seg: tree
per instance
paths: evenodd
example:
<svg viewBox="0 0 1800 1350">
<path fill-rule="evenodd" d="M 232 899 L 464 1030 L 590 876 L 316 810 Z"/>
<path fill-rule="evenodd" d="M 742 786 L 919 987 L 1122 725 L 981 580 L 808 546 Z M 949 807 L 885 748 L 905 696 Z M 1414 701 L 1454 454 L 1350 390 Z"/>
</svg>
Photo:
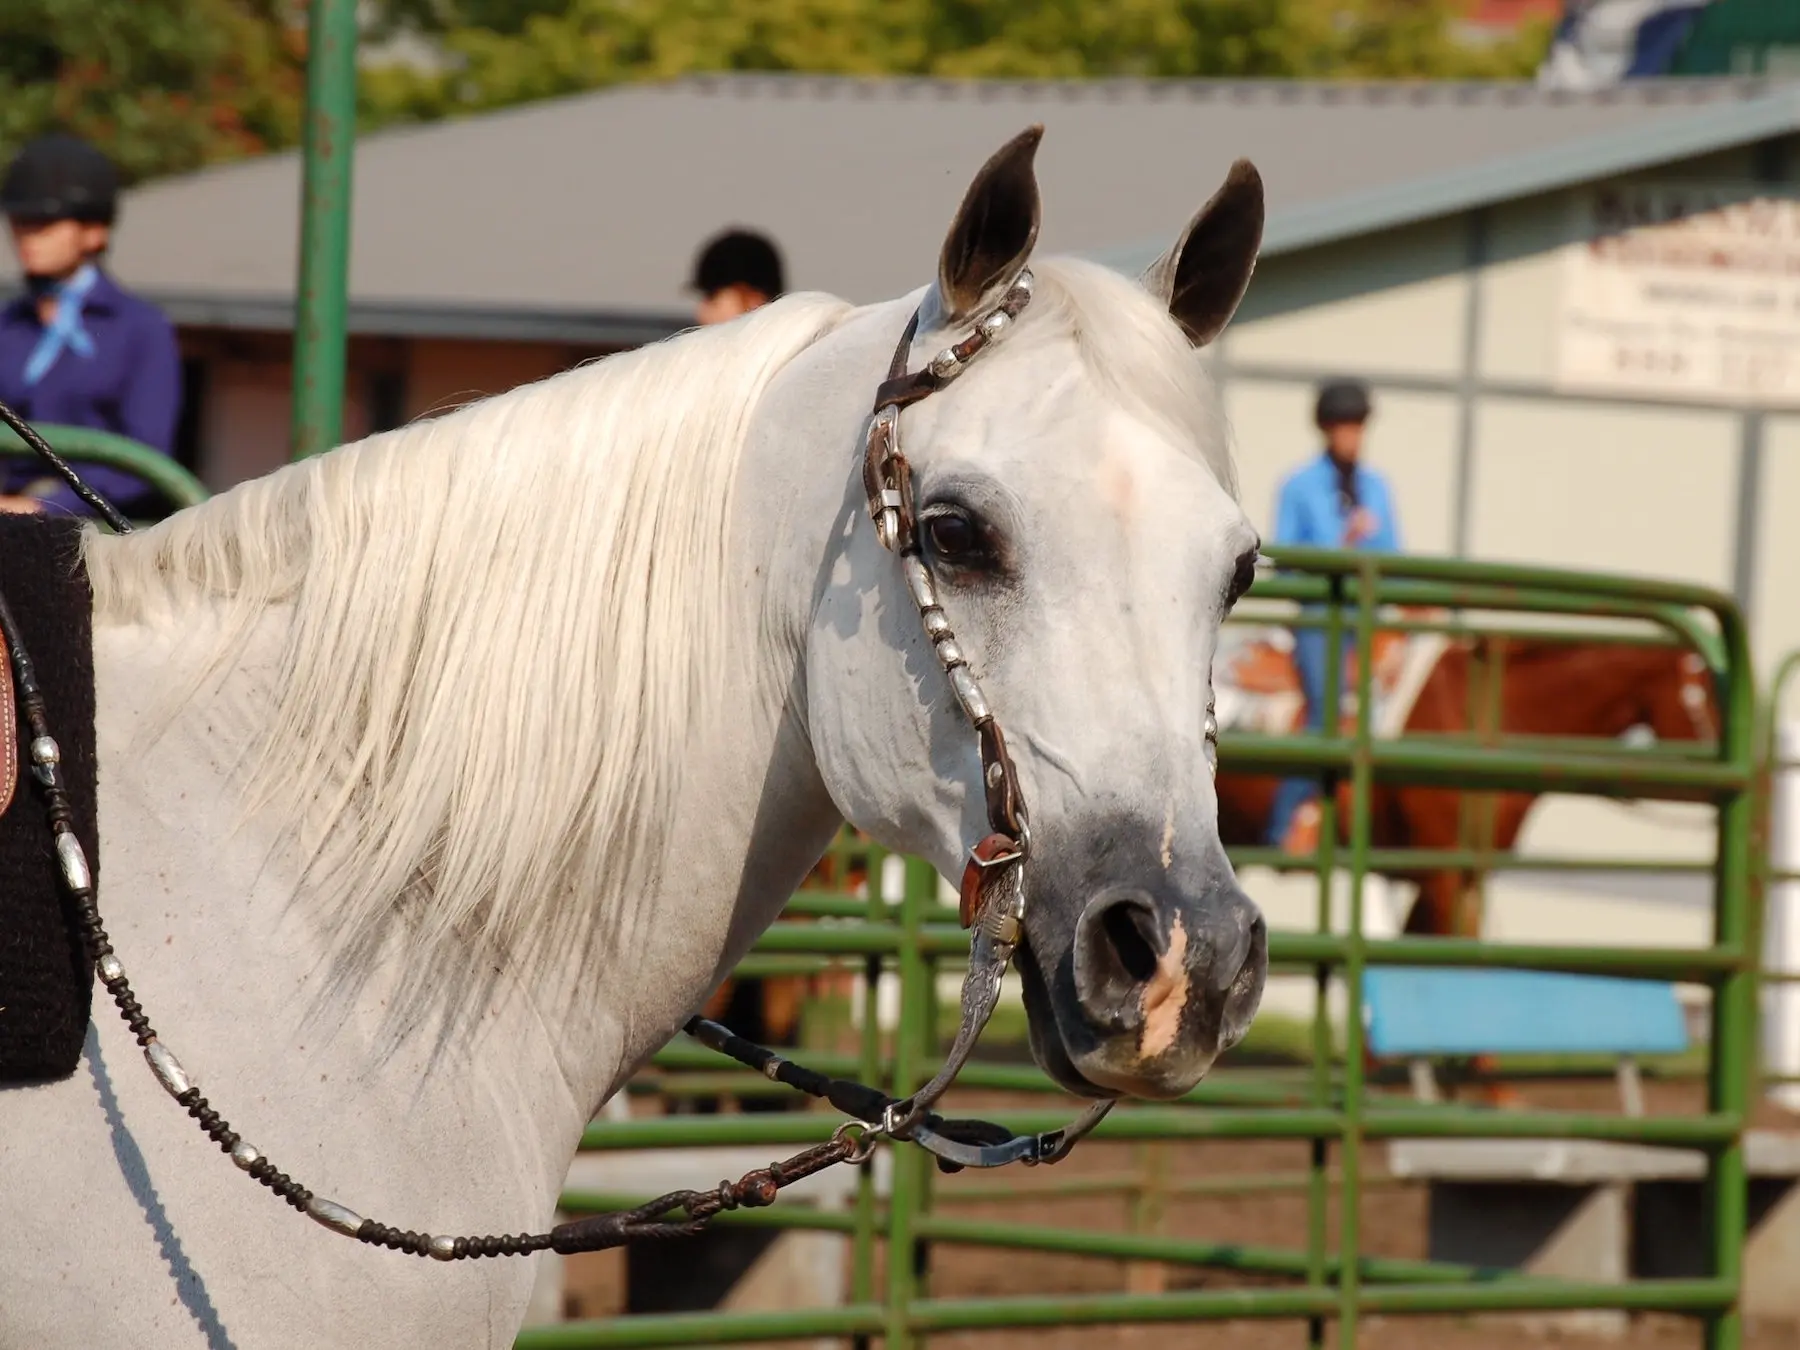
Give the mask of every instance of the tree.
<svg viewBox="0 0 1800 1350">
<path fill-rule="evenodd" d="M 9 157 L 20 143 L 46 130 L 64 130 L 88 137 L 114 157 L 127 181 L 179 171 L 292 143 L 299 133 L 304 61 L 303 39 L 283 0 L 7 0 L 0 4 L 0 156 Z"/>
<path fill-rule="evenodd" d="M 432 36 L 448 57 L 443 70 L 393 69 L 368 73 L 364 115 L 370 123 L 474 111 L 633 80 L 668 78 L 693 72 L 747 70 L 1013 78 L 1160 76 L 1467 78 L 1529 75 L 1548 41 L 1547 28 L 1486 48 L 1468 45 L 1455 32 L 1465 0 L 382 0 L 381 25 Z"/>
</svg>

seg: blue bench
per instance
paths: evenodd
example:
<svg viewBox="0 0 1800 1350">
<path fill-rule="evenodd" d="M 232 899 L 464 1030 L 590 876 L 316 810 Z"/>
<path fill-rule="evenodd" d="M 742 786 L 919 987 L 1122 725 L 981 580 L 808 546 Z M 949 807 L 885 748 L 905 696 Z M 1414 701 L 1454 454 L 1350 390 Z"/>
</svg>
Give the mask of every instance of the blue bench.
<svg viewBox="0 0 1800 1350">
<path fill-rule="evenodd" d="M 1436 1099 L 1428 1058 L 1493 1053 L 1595 1053 L 1619 1056 L 1620 1085 L 1628 1114 L 1641 1114 L 1641 1094 L 1635 1070 L 1636 1056 L 1679 1053 L 1690 1044 L 1686 1020 L 1672 984 L 1612 977 L 1487 968 L 1369 968 L 1364 975 L 1364 1020 L 1367 1046 L 1374 1055 L 1412 1060 L 1414 1090 L 1425 1099 Z"/>
</svg>

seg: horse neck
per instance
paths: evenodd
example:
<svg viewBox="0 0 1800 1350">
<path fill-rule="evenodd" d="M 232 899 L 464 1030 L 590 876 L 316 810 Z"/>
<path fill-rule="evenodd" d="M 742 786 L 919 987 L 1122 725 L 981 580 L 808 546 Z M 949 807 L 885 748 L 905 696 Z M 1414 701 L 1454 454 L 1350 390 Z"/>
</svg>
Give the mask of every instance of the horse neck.
<svg viewBox="0 0 1800 1350">
<path fill-rule="evenodd" d="M 292 617 L 279 606 L 264 612 L 234 658 L 196 695 L 145 675 L 180 669 L 183 647 L 205 646 L 204 629 L 225 620 L 200 600 L 156 623 L 96 624 L 103 794 L 105 910 L 133 978 L 146 965 L 145 1000 L 172 1045 L 254 1046 L 261 1056 L 286 1052 L 335 1083 L 357 1083 L 355 1100 L 339 1098 L 336 1120 L 429 1118 L 427 1126 L 520 1158 L 545 1198 L 552 1198 L 584 1122 L 700 1004 L 777 914 L 840 823 L 808 749 L 800 648 L 793 639 L 833 517 L 794 509 L 821 496 L 815 473 L 833 475 L 825 496 L 842 495 L 841 446 L 806 445 L 804 431 L 776 423 L 755 439 L 742 470 L 750 488 L 732 526 L 727 664 L 708 726 L 696 728 L 661 855 L 648 862 L 653 884 L 626 915 L 597 906 L 557 949 L 523 962 L 473 940 L 454 939 L 431 951 L 426 970 L 399 933 L 376 955 L 348 953 L 310 887 L 281 820 L 236 816 L 260 731 L 271 718 Z M 224 990 L 243 982 L 243 999 L 154 1000 L 157 989 Z M 446 1004 L 418 1007 L 407 988 L 446 990 Z M 171 952 L 195 952 L 201 970 L 172 965 Z M 224 1093 L 230 1070 L 208 1074 Z"/>
</svg>

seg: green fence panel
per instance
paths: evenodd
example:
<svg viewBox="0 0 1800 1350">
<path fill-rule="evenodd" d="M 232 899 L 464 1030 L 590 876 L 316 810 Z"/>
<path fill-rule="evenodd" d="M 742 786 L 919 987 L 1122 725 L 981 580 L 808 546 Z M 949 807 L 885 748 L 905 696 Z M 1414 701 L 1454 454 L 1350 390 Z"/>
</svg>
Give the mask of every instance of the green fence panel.
<svg viewBox="0 0 1800 1350">
<path fill-rule="evenodd" d="M 1294 601 L 1323 606 L 1311 620 L 1356 642 L 1363 695 L 1377 629 L 1438 627 L 1453 633 L 1554 631 L 1560 637 L 1682 645 L 1707 659 L 1720 694 L 1722 725 L 1718 743 L 1633 749 L 1591 740 L 1450 735 L 1377 740 L 1365 696 L 1351 733 L 1226 739 L 1221 760 L 1230 769 L 1308 773 L 1349 787 L 1347 844 L 1337 843 L 1335 792 L 1322 795 L 1329 826 L 1313 859 L 1318 905 L 1312 931 L 1271 934 L 1271 968 L 1310 973 L 1320 994 L 1341 978 L 1348 1005 L 1340 1036 L 1320 996 L 1309 1064 L 1292 1070 L 1226 1071 L 1175 1103 L 1122 1105 L 1095 1133 L 1095 1142 L 1289 1138 L 1311 1144 L 1306 1172 L 1167 1186 L 1190 1204 L 1230 1187 L 1304 1195 L 1306 1245 L 1290 1249 L 1062 1228 L 938 1212 L 935 1171 L 921 1150 L 896 1146 L 890 1196 L 879 1204 L 865 1170 L 854 1206 L 836 1214 L 795 1207 L 729 1217 L 728 1222 L 843 1232 L 853 1245 L 845 1306 L 794 1311 L 641 1315 L 528 1329 L 517 1342 L 526 1348 L 721 1344 L 821 1336 L 910 1348 L 955 1330 L 1275 1318 L 1300 1320 L 1318 1345 L 1334 1321 L 1337 1345 L 1352 1346 L 1367 1315 L 1615 1309 L 1685 1313 L 1700 1320 L 1710 1350 L 1737 1350 L 1746 1200 L 1743 1136 L 1750 1100 L 1758 953 L 1750 903 L 1760 783 L 1758 710 L 1743 621 L 1729 598 L 1697 586 L 1553 570 L 1289 549 L 1276 552 L 1281 572 L 1260 578 L 1241 610 L 1266 622 L 1291 623 Z M 1411 852 L 1372 846 L 1371 792 L 1387 781 L 1599 794 L 1706 803 L 1714 819 L 1713 861 L 1679 869 L 1711 876 L 1715 910 L 1711 941 L 1698 948 L 1657 950 L 1365 935 L 1360 921 L 1364 882 L 1373 871 L 1411 864 L 1487 869 L 1521 863 L 1479 848 Z M 1361 972 L 1380 964 L 1470 965 L 1595 972 L 1706 985 L 1714 997 L 1701 1113 L 1640 1117 L 1540 1111 L 1495 1112 L 1377 1093 L 1363 1080 Z M 1598 1139 L 1704 1151 L 1708 1271 L 1703 1278 L 1592 1284 L 1367 1254 L 1361 1226 L 1365 1145 L 1375 1140 L 1428 1137 Z M 743 971 L 836 967 L 864 974 L 858 1049 L 802 1057 L 902 1092 L 920 1083 L 938 1061 L 937 976 L 958 969 L 967 944 L 927 864 L 907 859 L 901 895 L 882 894 L 882 854 L 872 850 L 867 897 L 810 893 L 795 897 L 793 918 L 764 935 Z M 1288 1282 L 1280 1287 L 953 1299 L 933 1295 L 925 1252 L 939 1242 L 1239 1271 Z M 783 1148 L 827 1138 L 836 1117 L 810 1112 L 596 1120 L 582 1140 L 592 1150 L 737 1144 Z M 757 1081 L 712 1052 L 680 1039 L 657 1056 L 634 1087 L 639 1092 L 725 1091 Z M 1055 1094 L 1035 1067 L 977 1060 L 962 1076 L 963 1087 Z M 1033 1195 L 1142 1189 L 1142 1175 L 1118 1171 L 1051 1179 Z M 1016 1129 L 1045 1129 L 1067 1118 L 1064 1099 L 988 1114 Z M 877 1025 L 877 976 L 898 976 L 901 1012 L 889 1039 Z M 1572 869 L 1670 870 L 1647 859 L 1567 859 Z M 1332 877 L 1348 879 L 1350 920 L 1345 932 L 1332 927 Z M 647 1197 L 568 1194 L 568 1210 L 607 1208 Z M 1394 604 L 1452 610 L 1444 620 L 1394 619 Z M 1003 1196 L 1009 1177 L 972 1181 L 968 1198 Z M 1239 865 L 1275 860 L 1268 850 L 1234 850 Z"/>
</svg>

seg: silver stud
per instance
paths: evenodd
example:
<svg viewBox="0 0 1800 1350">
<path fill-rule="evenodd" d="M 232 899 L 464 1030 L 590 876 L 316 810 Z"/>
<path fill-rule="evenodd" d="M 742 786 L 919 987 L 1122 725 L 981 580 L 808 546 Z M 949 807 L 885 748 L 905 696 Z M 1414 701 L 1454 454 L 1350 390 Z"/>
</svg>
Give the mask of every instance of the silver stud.
<svg viewBox="0 0 1800 1350">
<path fill-rule="evenodd" d="M 234 1164 L 243 1170 L 247 1171 L 254 1166 L 261 1158 L 260 1151 L 246 1141 L 240 1140 L 232 1149 L 230 1155 Z"/>
<path fill-rule="evenodd" d="M 98 965 L 98 971 L 103 983 L 109 983 L 122 977 L 124 973 L 122 966 L 116 955 L 109 953 L 100 958 Z"/>
<path fill-rule="evenodd" d="M 979 724 L 990 719 L 991 713 L 979 686 L 966 664 L 951 668 L 948 672 L 951 684 L 957 698 L 971 722 Z"/>
<path fill-rule="evenodd" d="M 71 890 L 80 891 L 91 889 L 92 879 L 88 864 L 78 838 L 70 831 L 65 830 L 56 836 L 55 846 L 64 879 Z"/>
<path fill-rule="evenodd" d="M 443 1261 L 449 1261 L 455 1259 L 455 1238 L 439 1235 L 431 1238 L 429 1246 L 430 1254 L 433 1258 Z"/>
<path fill-rule="evenodd" d="M 194 1084 L 175 1056 L 158 1040 L 153 1039 L 143 1048 L 146 1058 L 156 1076 L 172 1097 L 179 1098 L 193 1088 Z"/>
<path fill-rule="evenodd" d="M 953 636 L 947 635 L 937 642 L 936 647 L 937 656 L 944 667 L 948 668 L 964 664 L 964 658 L 959 646 Z"/>
<path fill-rule="evenodd" d="M 1003 310 L 997 310 L 986 317 L 980 324 L 980 330 L 983 336 L 991 341 L 1000 338 L 1011 325 L 1013 319 Z"/>
<path fill-rule="evenodd" d="M 356 1236 L 364 1221 L 362 1217 L 348 1208 L 330 1200 L 315 1195 L 307 1203 L 307 1213 L 323 1226 L 351 1237 Z"/>
<path fill-rule="evenodd" d="M 951 635 L 952 631 L 948 618 L 943 610 L 934 606 L 923 611 L 921 616 L 925 632 L 933 641 Z"/>
<path fill-rule="evenodd" d="M 30 752 L 33 763 L 40 765 L 55 765 L 60 763 L 60 747 L 53 737 L 47 735 L 35 738 L 31 743 Z"/>
<path fill-rule="evenodd" d="M 991 787 L 998 787 L 1004 779 L 1004 767 L 1000 762 L 996 761 L 987 768 L 986 775 L 987 784 Z"/>
<path fill-rule="evenodd" d="M 930 573 L 921 558 L 914 554 L 910 554 L 903 559 L 903 569 L 908 586 L 916 605 L 922 612 L 937 606 L 934 583 Z"/>
<path fill-rule="evenodd" d="M 961 361 L 954 349 L 946 348 L 933 357 L 929 365 L 930 372 L 941 380 L 951 379 L 959 372 Z"/>
</svg>

